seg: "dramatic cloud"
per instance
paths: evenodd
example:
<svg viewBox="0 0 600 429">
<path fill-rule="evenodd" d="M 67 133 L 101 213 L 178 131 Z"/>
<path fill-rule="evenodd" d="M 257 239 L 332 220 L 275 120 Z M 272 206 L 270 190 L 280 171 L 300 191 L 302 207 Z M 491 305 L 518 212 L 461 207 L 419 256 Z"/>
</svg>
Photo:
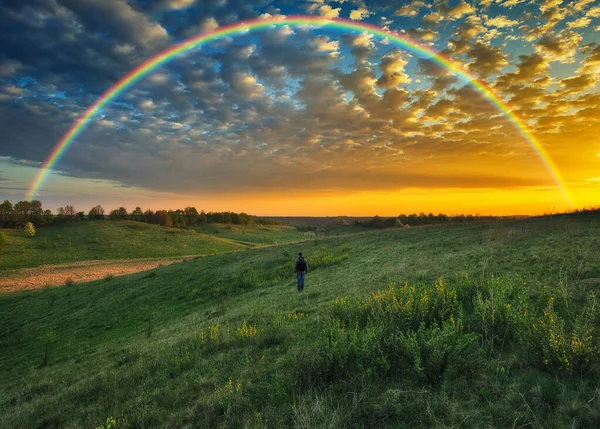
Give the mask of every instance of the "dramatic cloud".
<svg viewBox="0 0 600 429">
<path fill-rule="evenodd" d="M 470 83 L 426 55 L 400 48 L 392 39 L 381 39 L 371 34 L 313 26 L 281 26 L 215 39 L 154 69 L 101 109 L 57 164 L 62 182 L 73 186 L 93 180 L 120 187 L 187 196 L 229 196 L 241 194 L 314 192 L 397 191 L 411 186 L 423 188 L 552 186 L 552 181 L 539 160 L 514 123 Z M 0 1 L 0 171 L 0 192 L 22 192 L 31 180 L 6 174 L 5 165 L 19 165 L 19 175 L 34 172 L 80 115 L 123 76 L 163 50 L 187 38 L 251 18 L 269 19 L 306 13 L 331 19 L 345 17 L 405 34 L 434 49 L 486 83 L 528 125 L 570 182 L 597 176 L 598 159 L 588 155 L 597 148 L 600 65 L 599 7 L 595 1 L 463 0 L 334 1 L 232 0 L 62 0 Z"/>
</svg>

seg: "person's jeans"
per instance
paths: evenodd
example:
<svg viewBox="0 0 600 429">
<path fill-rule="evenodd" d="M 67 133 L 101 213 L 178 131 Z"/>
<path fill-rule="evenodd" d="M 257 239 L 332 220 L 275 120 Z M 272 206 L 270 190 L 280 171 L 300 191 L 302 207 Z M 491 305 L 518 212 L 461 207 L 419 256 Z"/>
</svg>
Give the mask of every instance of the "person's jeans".
<svg viewBox="0 0 600 429">
<path fill-rule="evenodd" d="M 298 272 L 297 275 L 298 287 L 298 291 L 301 292 L 304 288 L 304 284 L 305 272 Z"/>
</svg>

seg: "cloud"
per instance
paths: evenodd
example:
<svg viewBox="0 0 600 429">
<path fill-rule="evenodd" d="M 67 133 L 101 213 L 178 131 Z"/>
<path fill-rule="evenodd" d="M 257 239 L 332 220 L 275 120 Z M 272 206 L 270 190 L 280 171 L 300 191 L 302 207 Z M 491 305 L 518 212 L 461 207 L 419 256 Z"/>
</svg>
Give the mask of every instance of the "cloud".
<svg viewBox="0 0 600 429">
<path fill-rule="evenodd" d="M 351 11 L 349 17 L 352 20 L 361 20 L 369 16 L 369 12 L 366 8 L 362 7 Z"/>
<path fill-rule="evenodd" d="M 60 4 L 74 13 L 81 21 L 88 31 L 108 32 L 123 44 L 130 44 L 148 49 L 156 49 L 167 46 L 171 40 L 165 28 L 150 19 L 144 14 L 133 9 L 128 3 L 117 0 L 90 0 L 83 2 L 76 0 L 57 0 Z"/>
<path fill-rule="evenodd" d="M 502 50 L 500 49 L 481 42 L 475 42 L 468 50 L 466 53 L 467 58 L 473 59 L 473 61 L 467 64 L 468 69 L 480 76 L 485 77 L 498 72 L 509 63 L 508 62 Z"/>
<path fill-rule="evenodd" d="M 486 28 L 482 25 L 482 21 L 480 17 L 472 15 L 466 18 L 465 22 L 459 25 L 453 35 L 454 37 L 447 43 L 453 52 L 453 53 L 458 54 L 465 53 L 471 45 L 471 42 L 473 38 L 486 31 Z"/>
<path fill-rule="evenodd" d="M 588 5 L 593 3 L 597 0 L 576 0 L 570 2 L 569 7 L 576 12 L 580 12 L 584 10 Z"/>
<path fill-rule="evenodd" d="M 415 28 L 410 28 L 407 32 L 411 37 L 420 39 L 427 42 L 431 42 L 435 40 L 439 37 L 439 33 L 435 31 L 429 29 Z"/>
<path fill-rule="evenodd" d="M 460 81 L 452 72 L 451 74 L 447 69 L 432 61 L 427 59 L 419 58 L 417 61 L 419 74 L 426 76 L 429 81 L 431 81 L 431 85 L 430 89 L 435 93 L 439 93 L 445 90 L 452 85 Z"/>
<path fill-rule="evenodd" d="M 376 83 L 379 88 L 388 88 L 397 86 L 403 84 L 411 83 L 411 80 L 405 71 L 405 66 L 409 63 L 403 56 L 401 52 L 397 51 L 393 53 L 383 57 L 379 67 L 383 73 Z"/>
<path fill-rule="evenodd" d="M 517 21 L 509 19 L 505 16 L 500 15 L 493 18 L 489 18 L 489 16 L 486 20 L 486 25 L 494 27 L 501 28 L 511 27 L 519 24 L 519 22 Z"/>
<path fill-rule="evenodd" d="M 540 5 L 540 11 L 542 12 L 546 12 L 549 10 L 555 9 L 555 8 L 563 3 L 563 0 L 543 0 Z"/>
<path fill-rule="evenodd" d="M 436 8 L 441 15 L 450 20 L 455 20 L 459 19 L 465 15 L 470 15 L 475 13 L 475 8 L 468 3 L 463 0 L 454 7 L 449 7 L 447 1 L 443 1 L 438 4 Z"/>
<path fill-rule="evenodd" d="M 574 58 L 578 48 L 579 42 L 582 40 L 582 36 L 578 33 L 571 30 L 563 30 L 556 35 L 546 34 L 537 42 L 535 48 L 537 52 L 545 55 L 550 62 L 554 61 L 558 61 L 562 63 L 570 63 L 574 62 Z"/>
<path fill-rule="evenodd" d="M 507 73 L 498 77 L 495 83 L 495 86 L 501 89 L 505 90 L 511 86 L 517 84 L 533 82 L 536 77 L 546 75 L 550 67 L 547 58 L 538 53 L 527 55 L 519 55 L 519 62 L 516 66 L 517 70 L 515 72 Z"/>
<path fill-rule="evenodd" d="M 325 36 L 319 36 L 313 39 L 313 41 L 317 52 L 328 52 L 339 53 L 339 41 L 335 40 L 331 40 Z"/>
<path fill-rule="evenodd" d="M 312 3 L 307 6 L 308 13 L 313 13 L 317 12 L 320 16 L 331 19 L 339 17 L 339 14 L 342 8 L 334 8 L 326 4 Z"/>
<path fill-rule="evenodd" d="M 411 17 L 415 17 L 419 15 L 421 9 L 427 7 L 427 5 L 424 1 L 416 0 L 412 0 L 411 2 L 400 7 L 394 12 L 394 15 L 398 16 Z"/>
<path fill-rule="evenodd" d="M 433 12 L 423 17 L 423 25 L 436 25 L 445 18 L 440 13 Z"/>
<path fill-rule="evenodd" d="M 520 4 L 525 2 L 527 0 L 504 0 L 501 4 L 500 2 L 500 6 L 507 7 L 512 7 Z"/>
<path fill-rule="evenodd" d="M 351 53 L 355 58 L 356 62 L 362 62 L 371 55 L 374 48 L 373 35 L 365 32 L 358 35 L 343 35 L 342 39 L 347 45 L 351 47 Z"/>
<path fill-rule="evenodd" d="M 14 60 L 2 60 L 4 61 L 0 61 L 0 77 L 7 77 L 14 76 L 19 70 L 22 66 L 23 65 L 19 62 Z"/>
<path fill-rule="evenodd" d="M 193 6 L 196 2 L 198 0 L 165 0 L 164 3 L 164 7 L 168 9 L 175 10 L 179 10 L 189 8 Z"/>
<path fill-rule="evenodd" d="M 567 25 L 570 28 L 581 28 L 588 27 L 591 22 L 591 18 L 582 17 L 574 21 L 568 22 Z"/>
<path fill-rule="evenodd" d="M 564 89 L 565 93 L 577 93 L 592 87 L 596 84 L 597 80 L 593 75 L 589 74 L 583 74 L 576 76 L 572 77 L 563 79 L 560 80 L 560 84 Z"/>
</svg>

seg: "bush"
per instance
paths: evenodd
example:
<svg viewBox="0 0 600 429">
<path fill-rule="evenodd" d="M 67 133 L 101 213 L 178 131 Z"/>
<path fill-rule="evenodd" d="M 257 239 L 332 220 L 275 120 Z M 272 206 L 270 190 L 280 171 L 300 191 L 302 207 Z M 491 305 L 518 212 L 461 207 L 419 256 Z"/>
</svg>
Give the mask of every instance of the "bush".
<svg viewBox="0 0 600 429">
<path fill-rule="evenodd" d="M 27 222 L 24 227 L 24 235 L 27 237 L 34 237 L 36 232 L 35 229 L 34 225 L 30 222 Z"/>
<path fill-rule="evenodd" d="M 4 232 L 0 232 L 0 251 L 1 251 L 3 247 L 7 242 L 8 241 L 5 233 Z"/>
<path fill-rule="evenodd" d="M 65 280 L 65 286 L 68 287 L 72 287 L 70 286 L 74 285 L 74 281 L 73 278 L 70 277 Z"/>
<path fill-rule="evenodd" d="M 531 321 L 531 325 L 523 339 L 523 347 L 529 355 L 531 363 L 541 369 L 552 372 L 565 371 L 574 371 L 578 373 L 588 372 L 596 369 L 600 355 L 600 339 L 595 329 L 597 322 L 598 314 L 597 299 L 595 294 L 591 293 L 588 297 L 584 308 L 571 323 L 557 312 L 555 308 L 555 297 L 550 297 L 545 308 L 540 316 Z"/>
</svg>

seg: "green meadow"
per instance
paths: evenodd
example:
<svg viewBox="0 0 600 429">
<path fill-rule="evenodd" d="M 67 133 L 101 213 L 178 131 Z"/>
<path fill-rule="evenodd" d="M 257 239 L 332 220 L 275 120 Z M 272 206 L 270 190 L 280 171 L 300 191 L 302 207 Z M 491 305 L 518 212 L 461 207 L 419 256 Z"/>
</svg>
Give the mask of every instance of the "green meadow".
<svg viewBox="0 0 600 429">
<path fill-rule="evenodd" d="M 83 253 L 89 237 L 100 239 L 86 255 L 108 256 L 111 244 L 122 249 L 119 256 L 153 256 L 166 247 L 174 252 L 184 241 L 190 248 L 179 254 L 214 254 L 128 276 L 0 296 L 0 428 L 146 428 L 153 427 L 226 428 L 414 428 L 471 427 L 600 428 L 600 251 L 600 219 L 540 218 L 522 220 L 404 229 L 388 229 L 296 242 L 291 230 L 280 230 L 276 239 L 260 239 L 261 230 L 217 232 L 191 233 L 140 225 L 152 229 L 136 230 L 135 223 L 83 223 L 64 227 L 63 234 Z M 304 292 L 297 293 L 292 267 L 298 250 L 306 254 L 310 267 Z M 242 252 L 218 253 L 209 250 L 220 243 L 225 251 L 247 248 Z M 97 228 L 117 228 L 109 240 Z M 279 245 L 250 248 L 246 243 L 275 243 Z"/>
<path fill-rule="evenodd" d="M 237 225 L 231 226 L 216 224 L 195 230 L 189 229 L 166 228 L 156 225 L 132 221 L 121 220 L 102 221 L 96 220 L 78 222 L 38 228 L 34 237 L 26 238 L 20 230 L 2 229 L 7 237 L 7 244 L 3 247 L 0 259 L 0 270 L 34 267 L 44 264 L 57 264 L 80 261 L 95 260 L 132 259 L 170 257 L 211 254 L 242 250 L 259 245 L 278 243 L 306 238 L 290 226 L 269 226 Z"/>
<path fill-rule="evenodd" d="M 296 230 L 296 228 L 290 226 L 270 225 L 239 225 L 209 224 L 205 224 L 194 228 L 197 232 L 227 239 L 250 246 L 278 244 L 306 239 L 306 236 Z"/>
</svg>

